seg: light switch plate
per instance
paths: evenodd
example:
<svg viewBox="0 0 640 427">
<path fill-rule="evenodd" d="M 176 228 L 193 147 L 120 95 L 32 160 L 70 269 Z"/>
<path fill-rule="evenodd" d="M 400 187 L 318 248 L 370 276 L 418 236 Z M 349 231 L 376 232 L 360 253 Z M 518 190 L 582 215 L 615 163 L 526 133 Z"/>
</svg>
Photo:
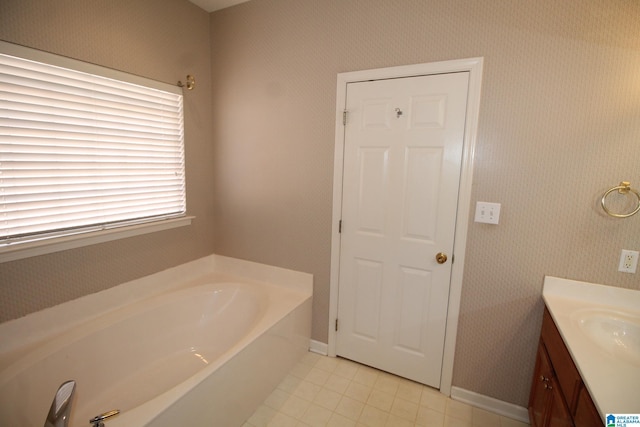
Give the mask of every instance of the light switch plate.
<svg viewBox="0 0 640 427">
<path fill-rule="evenodd" d="M 499 220 L 501 205 L 500 203 L 477 202 L 476 207 L 475 218 L 475 222 L 493 224 L 498 224 Z"/>
</svg>

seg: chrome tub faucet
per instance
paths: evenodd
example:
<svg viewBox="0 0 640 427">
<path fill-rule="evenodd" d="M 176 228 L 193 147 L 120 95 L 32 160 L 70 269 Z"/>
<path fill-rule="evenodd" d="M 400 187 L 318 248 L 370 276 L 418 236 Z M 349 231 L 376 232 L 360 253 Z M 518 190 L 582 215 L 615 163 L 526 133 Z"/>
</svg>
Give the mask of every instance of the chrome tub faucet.
<svg viewBox="0 0 640 427">
<path fill-rule="evenodd" d="M 72 380 L 65 382 L 61 385 L 56 393 L 43 427 L 69 427 L 69 421 L 71 409 L 72 399 L 74 395 L 76 383 Z M 104 427 L 104 420 L 120 413 L 120 411 L 116 409 L 96 416 L 88 421 L 95 427 Z"/>
<path fill-rule="evenodd" d="M 75 381 L 71 380 L 65 382 L 61 385 L 56 393 L 51 406 L 43 427 L 68 427 L 71 408 L 71 401 L 75 391 Z"/>
</svg>

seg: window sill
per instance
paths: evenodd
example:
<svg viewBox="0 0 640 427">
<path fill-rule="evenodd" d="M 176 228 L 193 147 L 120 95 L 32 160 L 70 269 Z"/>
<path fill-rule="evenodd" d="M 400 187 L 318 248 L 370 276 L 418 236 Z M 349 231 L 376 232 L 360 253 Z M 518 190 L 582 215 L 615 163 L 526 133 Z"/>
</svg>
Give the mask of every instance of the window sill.
<svg viewBox="0 0 640 427">
<path fill-rule="evenodd" d="M 181 218 L 168 219 L 142 224 L 72 235 L 37 241 L 22 243 L 0 247 L 0 263 L 12 261 L 86 246 L 155 232 L 190 225 L 192 220 L 196 217 L 191 216 L 179 217 Z"/>
</svg>

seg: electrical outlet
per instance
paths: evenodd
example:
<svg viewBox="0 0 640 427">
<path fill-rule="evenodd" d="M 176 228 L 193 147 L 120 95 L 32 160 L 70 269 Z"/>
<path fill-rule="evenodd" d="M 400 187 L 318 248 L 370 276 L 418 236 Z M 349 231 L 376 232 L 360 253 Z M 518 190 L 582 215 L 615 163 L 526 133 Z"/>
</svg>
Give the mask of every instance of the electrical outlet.
<svg viewBox="0 0 640 427">
<path fill-rule="evenodd" d="M 475 216 L 474 221 L 476 222 L 494 224 L 498 224 L 499 220 L 501 204 L 499 203 L 477 202 Z"/>
<path fill-rule="evenodd" d="M 639 251 L 626 250 L 622 250 L 620 258 L 619 266 L 618 271 L 628 273 L 636 273 L 639 255 Z"/>
</svg>

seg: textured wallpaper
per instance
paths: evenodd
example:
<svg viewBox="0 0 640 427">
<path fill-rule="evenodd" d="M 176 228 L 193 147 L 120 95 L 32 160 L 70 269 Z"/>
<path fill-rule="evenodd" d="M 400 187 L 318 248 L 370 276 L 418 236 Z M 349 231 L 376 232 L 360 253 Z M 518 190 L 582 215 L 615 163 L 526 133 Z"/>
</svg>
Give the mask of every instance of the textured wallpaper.
<svg viewBox="0 0 640 427">
<path fill-rule="evenodd" d="M 191 226 L 0 264 L 0 322 L 21 316 L 210 254 L 213 250 L 213 208 L 209 191 L 212 178 L 211 166 L 213 153 L 210 137 L 210 74 L 209 15 L 186 0 L 98 0 L 94 1 L 62 0 L 53 2 L 34 0 L 2 0 L 0 4 L 0 39 L 170 83 L 185 79 L 186 74 L 195 74 L 198 86 L 195 90 L 185 93 L 185 142 L 187 177 L 187 211 L 196 217 Z"/>
<path fill-rule="evenodd" d="M 640 289 L 640 276 L 616 272 L 621 248 L 640 250 L 640 215 L 624 220 L 607 217 L 597 204 L 602 193 L 624 179 L 640 184 L 640 3 L 634 0 L 542 1 L 502 0 L 254 0 L 211 14 L 213 97 L 214 178 L 216 253 L 312 272 L 315 277 L 313 339 L 327 342 L 336 76 L 340 72 L 480 56 L 485 60 L 472 201 L 500 202 L 502 209 L 499 226 L 470 222 L 453 385 L 526 407 L 542 315 L 541 287 L 544 274 Z"/>
</svg>

